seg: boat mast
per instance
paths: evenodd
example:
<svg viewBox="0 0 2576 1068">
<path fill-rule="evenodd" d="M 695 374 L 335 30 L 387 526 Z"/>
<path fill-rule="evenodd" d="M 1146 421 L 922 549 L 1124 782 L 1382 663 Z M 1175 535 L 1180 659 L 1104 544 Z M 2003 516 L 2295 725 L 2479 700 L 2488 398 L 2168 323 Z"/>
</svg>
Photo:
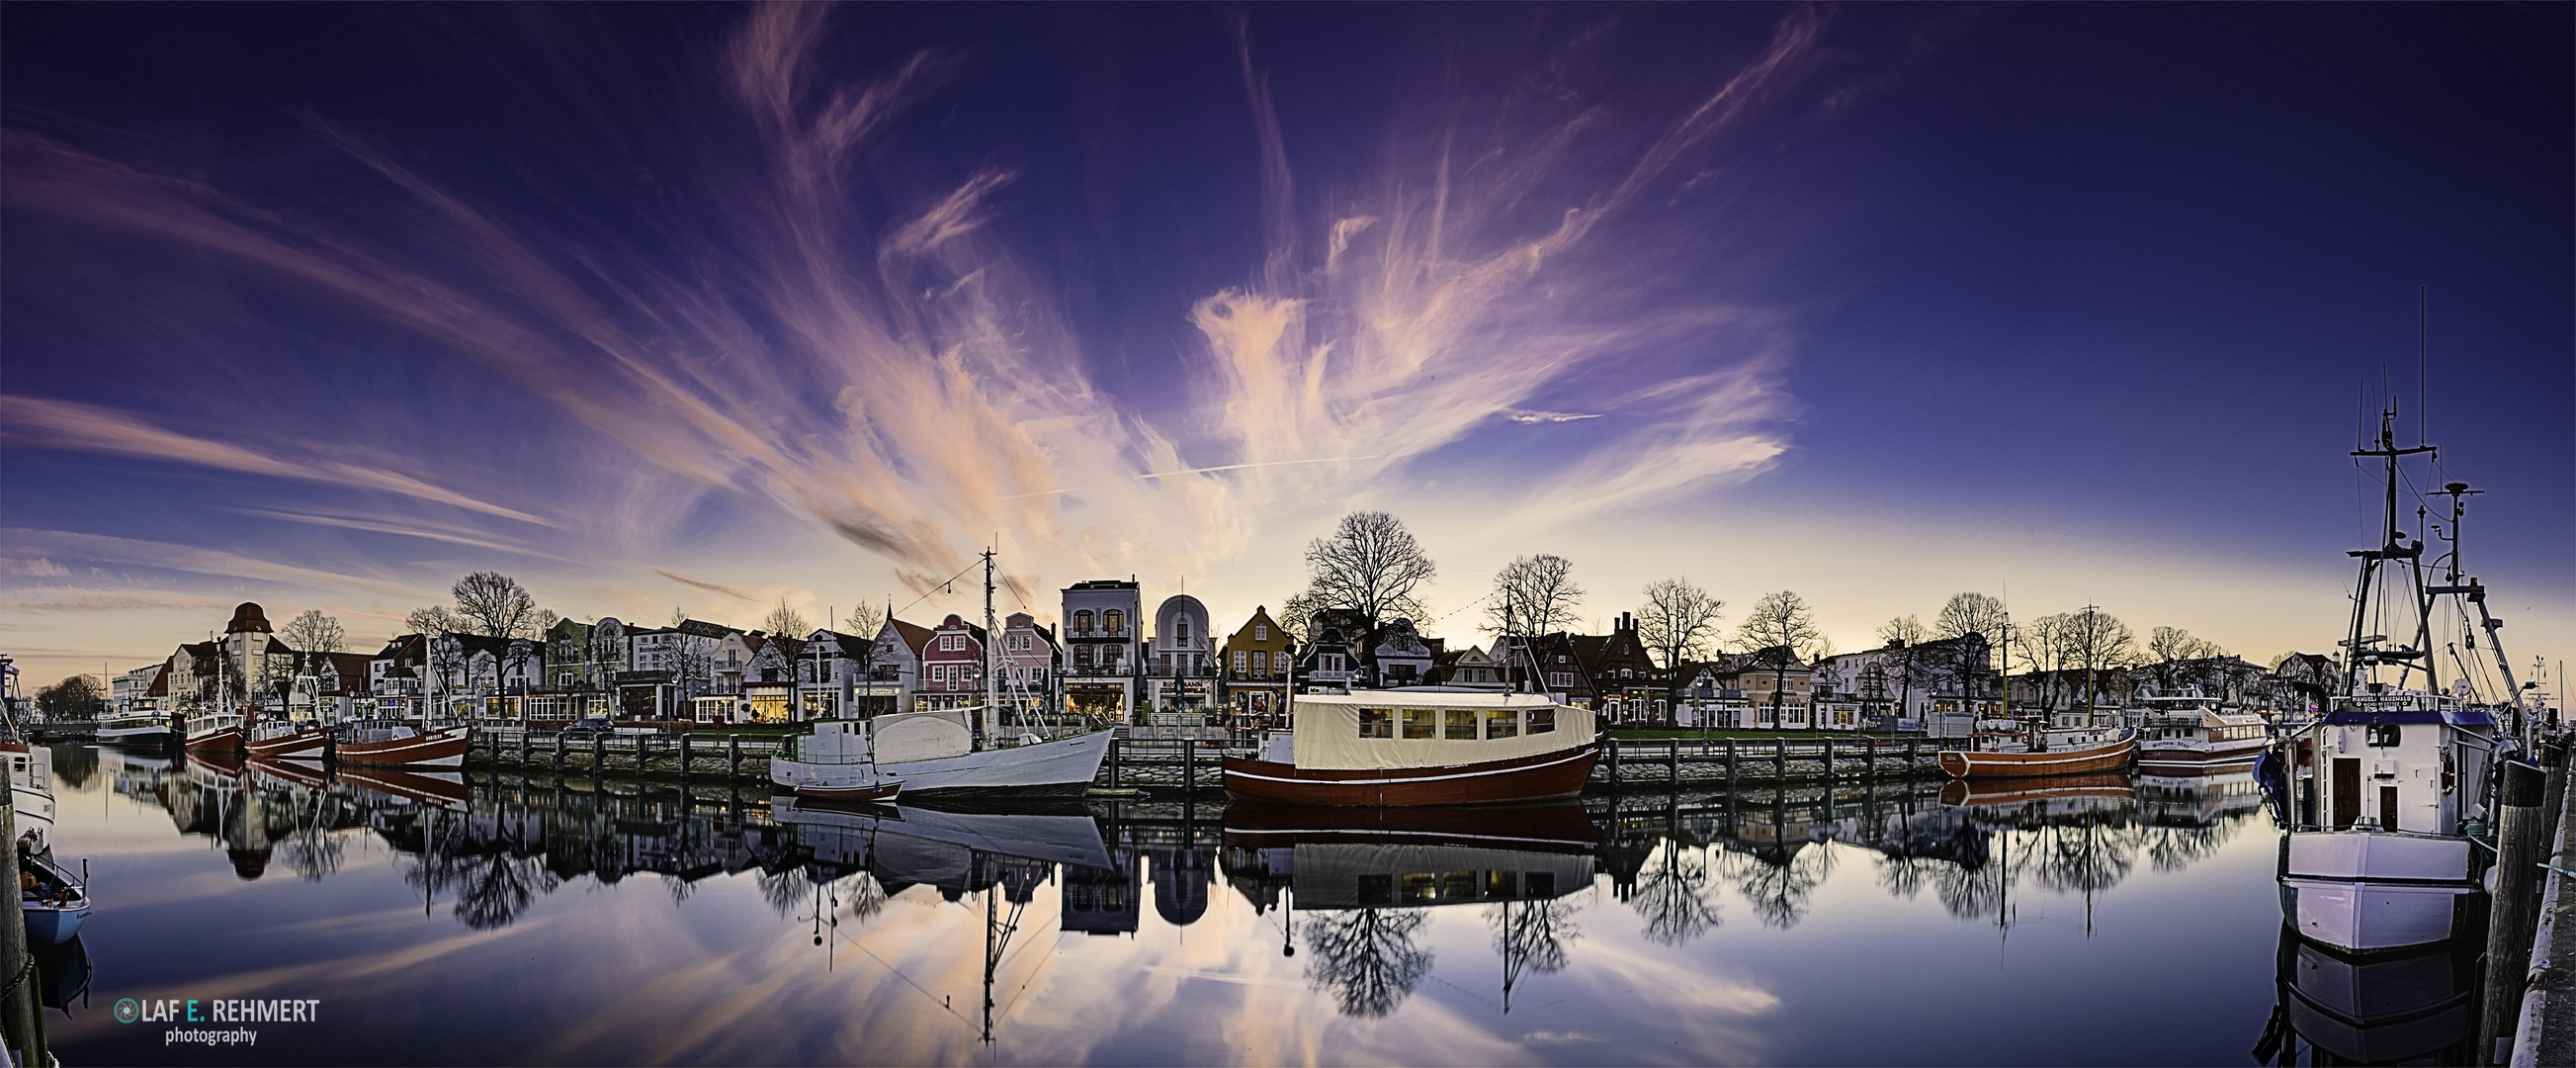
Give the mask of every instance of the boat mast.
<svg viewBox="0 0 2576 1068">
<path fill-rule="evenodd" d="M 2461 525 L 2465 512 L 2465 497 L 2483 493 L 2455 480 L 2446 484 L 2435 496 L 2448 496 L 2452 499 L 2451 521 L 2447 536 L 2451 544 L 2443 585 L 2430 588 L 2426 595 L 2425 615 L 2429 626 L 2430 598 L 2443 595 L 2464 596 L 2479 609 L 2480 620 L 2477 626 L 2486 632 L 2486 646 L 2494 659 L 2507 689 L 2506 704 L 2521 722 L 2515 726 L 2527 729 L 2530 717 L 2526 715 L 2521 689 L 2497 633 L 2504 623 L 2493 617 L 2486 604 L 2484 587 L 2474 575 L 2462 580 L 2460 553 Z M 2473 632 L 2464 636 L 2474 649 L 2477 639 Z"/>
<path fill-rule="evenodd" d="M 2405 666 L 2399 680 L 2401 687 L 2416 661 L 2421 659 L 2427 676 L 2426 689 L 2439 692 L 2430 657 L 2423 648 L 2384 650 L 2375 647 L 2386 636 L 2365 636 L 2372 585 L 2384 562 L 2403 561 L 2410 566 L 2416 593 L 2414 601 L 2419 623 L 2419 647 L 2429 630 L 2429 615 L 2422 572 L 2422 541 L 2407 544 L 2405 534 L 2396 528 L 2399 461 L 2404 456 L 2436 452 L 2434 446 L 2399 447 L 2393 437 L 2394 404 L 2383 410 L 2375 448 L 2353 450 L 2353 457 L 2374 457 L 2383 460 L 2384 497 L 2382 543 L 2378 549 L 2350 550 L 2347 554 L 2360 560 L 2352 618 L 2345 644 L 2348 658 L 2344 675 L 2345 693 L 2350 694 L 2365 669 L 2382 662 L 2398 662 Z"/>
<path fill-rule="evenodd" d="M 1000 722 L 997 709 L 998 691 L 996 644 L 1000 639 L 996 629 L 993 602 L 995 589 L 994 574 L 995 553 L 989 546 L 982 554 L 984 569 L 984 623 L 985 639 L 982 644 L 984 693 L 983 738 L 987 748 L 996 746 Z"/>
</svg>

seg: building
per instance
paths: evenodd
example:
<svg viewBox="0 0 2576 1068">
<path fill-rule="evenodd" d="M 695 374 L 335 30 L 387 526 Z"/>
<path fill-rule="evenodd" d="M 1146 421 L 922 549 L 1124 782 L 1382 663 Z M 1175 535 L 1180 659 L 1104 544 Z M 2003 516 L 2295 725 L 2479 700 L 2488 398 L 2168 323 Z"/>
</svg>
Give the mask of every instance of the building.
<svg viewBox="0 0 2576 1068">
<path fill-rule="evenodd" d="M 1537 682 L 1539 689 L 1552 695 L 1558 703 L 1589 709 L 1597 709 L 1598 694 L 1584 659 L 1574 640 L 1575 636 L 1565 632 L 1556 632 L 1530 639 L 1528 649 L 1529 657 L 1536 664 Z"/>
<path fill-rule="evenodd" d="M 1000 672 L 999 689 L 1004 709 L 1015 711 L 1027 723 L 1026 717 L 1053 713 L 1060 707 L 1061 655 L 1053 629 L 1038 625 L 1028 612 L 1014 612 L 1005 617 L 997 659 Z"/>
<path fill-rule="evenodd" d="M 1237 726 L 1250 728 L 1284 725 L 1277 717 L 1284 714 L 1288 667 L 1295 644 L 1266 612 L 1266 606 L 1259 606 L 1249 620 L 1226 640 L 1220 653 L 1221 680 Z"/>
<path fill-rule="evenodd" d="M 1507 687 L 1502 678 L 1500 665 L 1481 646 L 1471 646 L 1463 650 L 1443 651 L 1436 657 L 1430 680 L 1432 684 L 1454 689 L 1475 689 L 1502 690 Z"/>
<path fill-rule="evenodd" d="M 1671 716 L 1672 673 L 1655 664 L 1639 636 L 1633 614 L 1622 611 L 1609 635 L 1568 635 L 1568 643 L 1582 665 L 1597 702 L 1595 708 L 1607 724 L 1670 724 Z"/>
<path fill-rule="evenodd" d="M 1353 609 L 1321 609 L 1310 616 L 1306 638 L 1293 663 L 1292 683 L 1301 693 L 1343 693 L 1369 685 L 1363 657 L 1370 628 L 1366 617 Z"/>
<path fill-rule="evenodd" d="M 1147 706 L 1160 712 L 1191 713 L 1218 706 L 1217 673 L 1209 613 L 1196 598 L 1183 594 L 1165 599 L 1154 615 L 1154 632 L 1143 662 Z"/>
<path fill-rule="evenodd" d="M 1830 677 L 1826 690 L 1848 694 L 1863 706 L 1864 716 L 1882 730 L 1921 731 L 1935 737 L 1965 737 L 1973 732 L 1975 719 L 2001 716 L 2003 708 L 1995 692 L 1989 645 L 1981 635 L 1971 634 L 1960 637 L 1915 643 L 1892 642 L 1881 648 L 1827 657 L 1817 665 L 1820 680 Z"/>
<path fill-rule="evenodd" d="M 666 720 L 680 717 L 695 698 L 713 693 L 716 652 L 733 629 L 704 621 L 685 619 L 670 628 L 625 627 L 630 667 L 615 674 L 619 714 L 631 718 Z"/>
<path fill-rule="evenodd" d="M 982 627 L 965 622 L 959 615 L 952 613 L 934 630 L 928 648 L 922 655 L 923 677 L 917 692 L 916 704 L 929 709 L 948 709 L 976 707 L 984 704 L 984 656 L 986 633 Z"/>
<path fill-rule="evenodd" d="M 799 649 L 797 675 L 801 688 L 801 716 L 806 720 L 837 718 L 848 708 L 852 716 L 859 715 L 856 688 L 869 676 L 875 664 L 876 641 L 870 638 L 819 628 L 807 636 Z"/>
<path fill-rule="evenodd" d="M 1771 647 L 1748 654 L 1721 658 L 1699 667 L 1677 690 L 1693 708 L 1693 718 L 1709 717 L 1709 725 L 1756 729 L 1813 730 L 1813 668 L 1782 647 Z M 1722 717 L 1733 715 L 1732 723 Z"/>
<path fill-rule="evenodd" d="M 923 665 L 933 637 L 933 629 L 889 616 L 874 639 L 866 674 L 853 682 L 854 716 L 863 717 L 913 711 L 915 696 L 924 680 Z"/>
<path fill-rule="evenodd" d="M 1132 580 L 1087 580 L 1062 589 L 1063 623 L 1061 638 L 1067 658 L 1063 668 L 1064 698 L 1068 709 L 1120 721 L 1128 719 L 1140 696 L 1143 648 L 1139 633 L 1140 586 Z"/>
<path fill-rule="evenodd" d="M 1420 636 L 1411 619 L 1399 618 L 1375 630 L 1367 637 L 1363 656 L 1369 684 L 1379 688 L 1411 687 L 1429 684 L 1439 650 L 1437 644 Z"/>
</svg>

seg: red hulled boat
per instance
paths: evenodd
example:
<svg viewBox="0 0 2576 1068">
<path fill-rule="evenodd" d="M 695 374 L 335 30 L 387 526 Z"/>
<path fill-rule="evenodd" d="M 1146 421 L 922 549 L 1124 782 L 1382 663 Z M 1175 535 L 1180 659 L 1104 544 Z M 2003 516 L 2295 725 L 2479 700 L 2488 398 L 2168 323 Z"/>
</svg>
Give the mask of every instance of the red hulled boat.
<svg viewBox="0 0 2576 1068">
<path fill-rule="evenodd" d="M 389 727 L 371 727 L 352 730 L 338 741 L 334 755 L 339 762 L 385 766 L 442 767 L 461 767 L 469 744 L 468 728 L 459 727 L 428 733 L 398 725 Z"/>
</svg>

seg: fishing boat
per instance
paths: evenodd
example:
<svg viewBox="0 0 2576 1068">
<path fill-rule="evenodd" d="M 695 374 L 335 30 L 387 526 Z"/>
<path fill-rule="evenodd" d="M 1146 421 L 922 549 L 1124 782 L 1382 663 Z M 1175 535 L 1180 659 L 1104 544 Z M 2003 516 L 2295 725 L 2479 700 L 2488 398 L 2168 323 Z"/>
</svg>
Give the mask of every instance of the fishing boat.
<svg viewBox="0 0 2576 1068">
<path fill-rule="evenodd" d="M 243 747 L 251 758 L 320 760 L 324 757 L 330 741 L 329 733 L 314 723 L 275 720 L 254 722 L 246 726 Z"/>
<path fill-rule="evenodd" d="M 2261 716 L 2247 712 L 2222 710 L 2215 699 L 2204 696 L 2195 688 L 2185 688 L 2181 693 L 2149 695 L 2140 730 L 2137 759 L 2140 772 L 2158 775 L 2197 775 L 2249 770 L 2270 742 L 2269 726 Z"/>
<path fill-rule="evenodd" d="M 966 795 L 1079 796 L 1095 781 L 1113 735 L 1103 731 L 1006 747 L 977 748 L 970 719 L 975 709 L 946 709 L 878 716 L 871 720 L 816 720 L 814 733 L 797 737 L 788 753 L 770 760 L 772 782 L 803 796 L 863 799 L 872 792 L 898 788 L 906 797 L 928 794 Z"/>
<path fill-rule="evenodd" d="M 1229 795 L 1238 799 L 1307 806 L 1398 806 L 1480 804 L 1565 798 L 1579 795 L 1598 757 L 1601 745 L 1592 711 L 1557 703 L 1547 694 L 1391 690 L 1363 691 L 1342 695 L 1299 695 L 1291 703 L 1291 730 L 1267 732 L 1257 756 L 1226 756 L 1222 776 Z"/>
<path fill-rule="evenodd" d="M 2121 770 L 2129 764 L 2139 743 L 2135 729 L 2098 727 L 2051 730 L 2033 723 L 2020 730 L 1985 730 L 1971 736 L 1969 749 L 1940 751 L 1937 761 L 1948 775 L 1962 779 L 2084 775 Z"/>
<path fill-rule="evenodd" d="M 245 717 L 238 712 L 226 710 L 208 710 L 189 715 L 183 720 L 182 731 L 185 747 L 191 750 L 228 753 L 240 751 L 243 742 Z"/>
<path fill-rule="evenodd" d="M 0 739 L 0 757 L 7 761 L 17 828 L 21 836 L 33 836 L 38 852 L 49 848 L 55 819 L 52 754 L 47 747 L 18 740 Z"/>
<path fill-rule="evenodd" d="M 334 757 L 338 762 L 386 766 L 461 768 L 469 743 L 469 728 L 461 726 L 426 732 L 401 723 L 359 724 L 342 728 L 333 748 Z"/>
<path fill-rule="evenodd" d="M 53 861 L 41 850 L 33 852 L 22 849 L 18 855 L 22 875 L 21 908 L 30 945 L 54 945 L 67 941 L 76 935 L 91 912 L 91 903 L 82 880 Z"/>
<path fill-rule="evenodd" d="M 787 753 L 770 761 L 770 775 L 774 783 L 799 796 L 833 800 L 868 802 L 891 802 L 900 793 L 902 782 L 881 772 L 873 761 L 866 721 L 837 720 L 816 722 L 812 733 L 792 739 Z"/>
<path fill-rule="evenodd" d="M 2485 859 L 2472 836 L 2477 826 L 2493 820 L 2497 774 L 2537 726 L 2527 714 L 2479 579 L 2462 575 L 2458 549 L 2465 498 L 2478 492 L 2456 481 L 2427 496 L 2450 496 L 2448 522 L 2431 512 L 2433 529 L 2450 543 L 2447 552 L 2427 561 L 2428 542 L 2399 529 L 2400 459 L 2433 449 L 2396 445 L 2393 408 L 2382 413 L 2376 438 L 2352 455 L 2383 461 L 2385 494 L 2379 546 L 2350 552 L 2359 562 L 2342 677 L 2324 712 L 2260 763 L 2268 787 L 2277 789 L 2290 823 L 2278 870 L 2286 922 L 2302 937 L 2351 954 L 2396 950 L 2459 938 L 2483 913 Z M 2501 679 L 2501 700 L 2483 702 L 2460 649 L 2485 651 Z M 2464 635 L 2438 633 L 2436 605 L 2451 598 Z M 2462 669 L 2452 688 L 2442 686 L 2437 654 L 2448 650 Z"/>
</svg>

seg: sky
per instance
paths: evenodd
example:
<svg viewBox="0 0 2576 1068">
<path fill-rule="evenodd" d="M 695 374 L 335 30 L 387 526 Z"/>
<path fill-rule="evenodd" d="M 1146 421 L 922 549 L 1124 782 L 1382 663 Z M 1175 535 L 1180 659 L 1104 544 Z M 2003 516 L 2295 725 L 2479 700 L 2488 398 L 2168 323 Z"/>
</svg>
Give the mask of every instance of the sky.
<svg viewBox="0 0 2576 1068">
<path fill-rule="evenodd" d="M 1357 508 L 1396 514 L 1437 561 L 1429 632 L 1470 638 L 1495 571 L 1518 554 L 1565 555 L 1601 628 L 1655 579 L 1686 576 L 1741 611 L 1769 590 L 1796 590 L 1844 650 L 1964 589 L 2004 596 L 2023 618 L 2099 605 L 2137 630 L 2178 625 L 2251 659 L 2333 648 L 2376 492 L 2348 456 L 2369 413 L 2395 398 L 2401 437 L 2442 446 L 2417 484 L 2475 484 L 2463 559 L 2488 584 L 2518 671 L 2576 650 L 2576 75 L 2567 5 L 1738 5 L 6 6 L 0 14 L 0 641 L 36 684 L 155 661 L 255 599 L 275 621 L 320 606 L 368 650 L 469 570 L 504 571 L 564 616 L 752 624 L 783 600 L 819 624 L 869 602 L 922 622 L 981 609 L 975 554 L 993 544 L 1005 576 L 997 608 L 1054 619 L 1063 585 L 1134 575 L 1150 603 L 1186 590 L 1227 630 L 1303 586 L 1302 547 Z"/>
</svg>

